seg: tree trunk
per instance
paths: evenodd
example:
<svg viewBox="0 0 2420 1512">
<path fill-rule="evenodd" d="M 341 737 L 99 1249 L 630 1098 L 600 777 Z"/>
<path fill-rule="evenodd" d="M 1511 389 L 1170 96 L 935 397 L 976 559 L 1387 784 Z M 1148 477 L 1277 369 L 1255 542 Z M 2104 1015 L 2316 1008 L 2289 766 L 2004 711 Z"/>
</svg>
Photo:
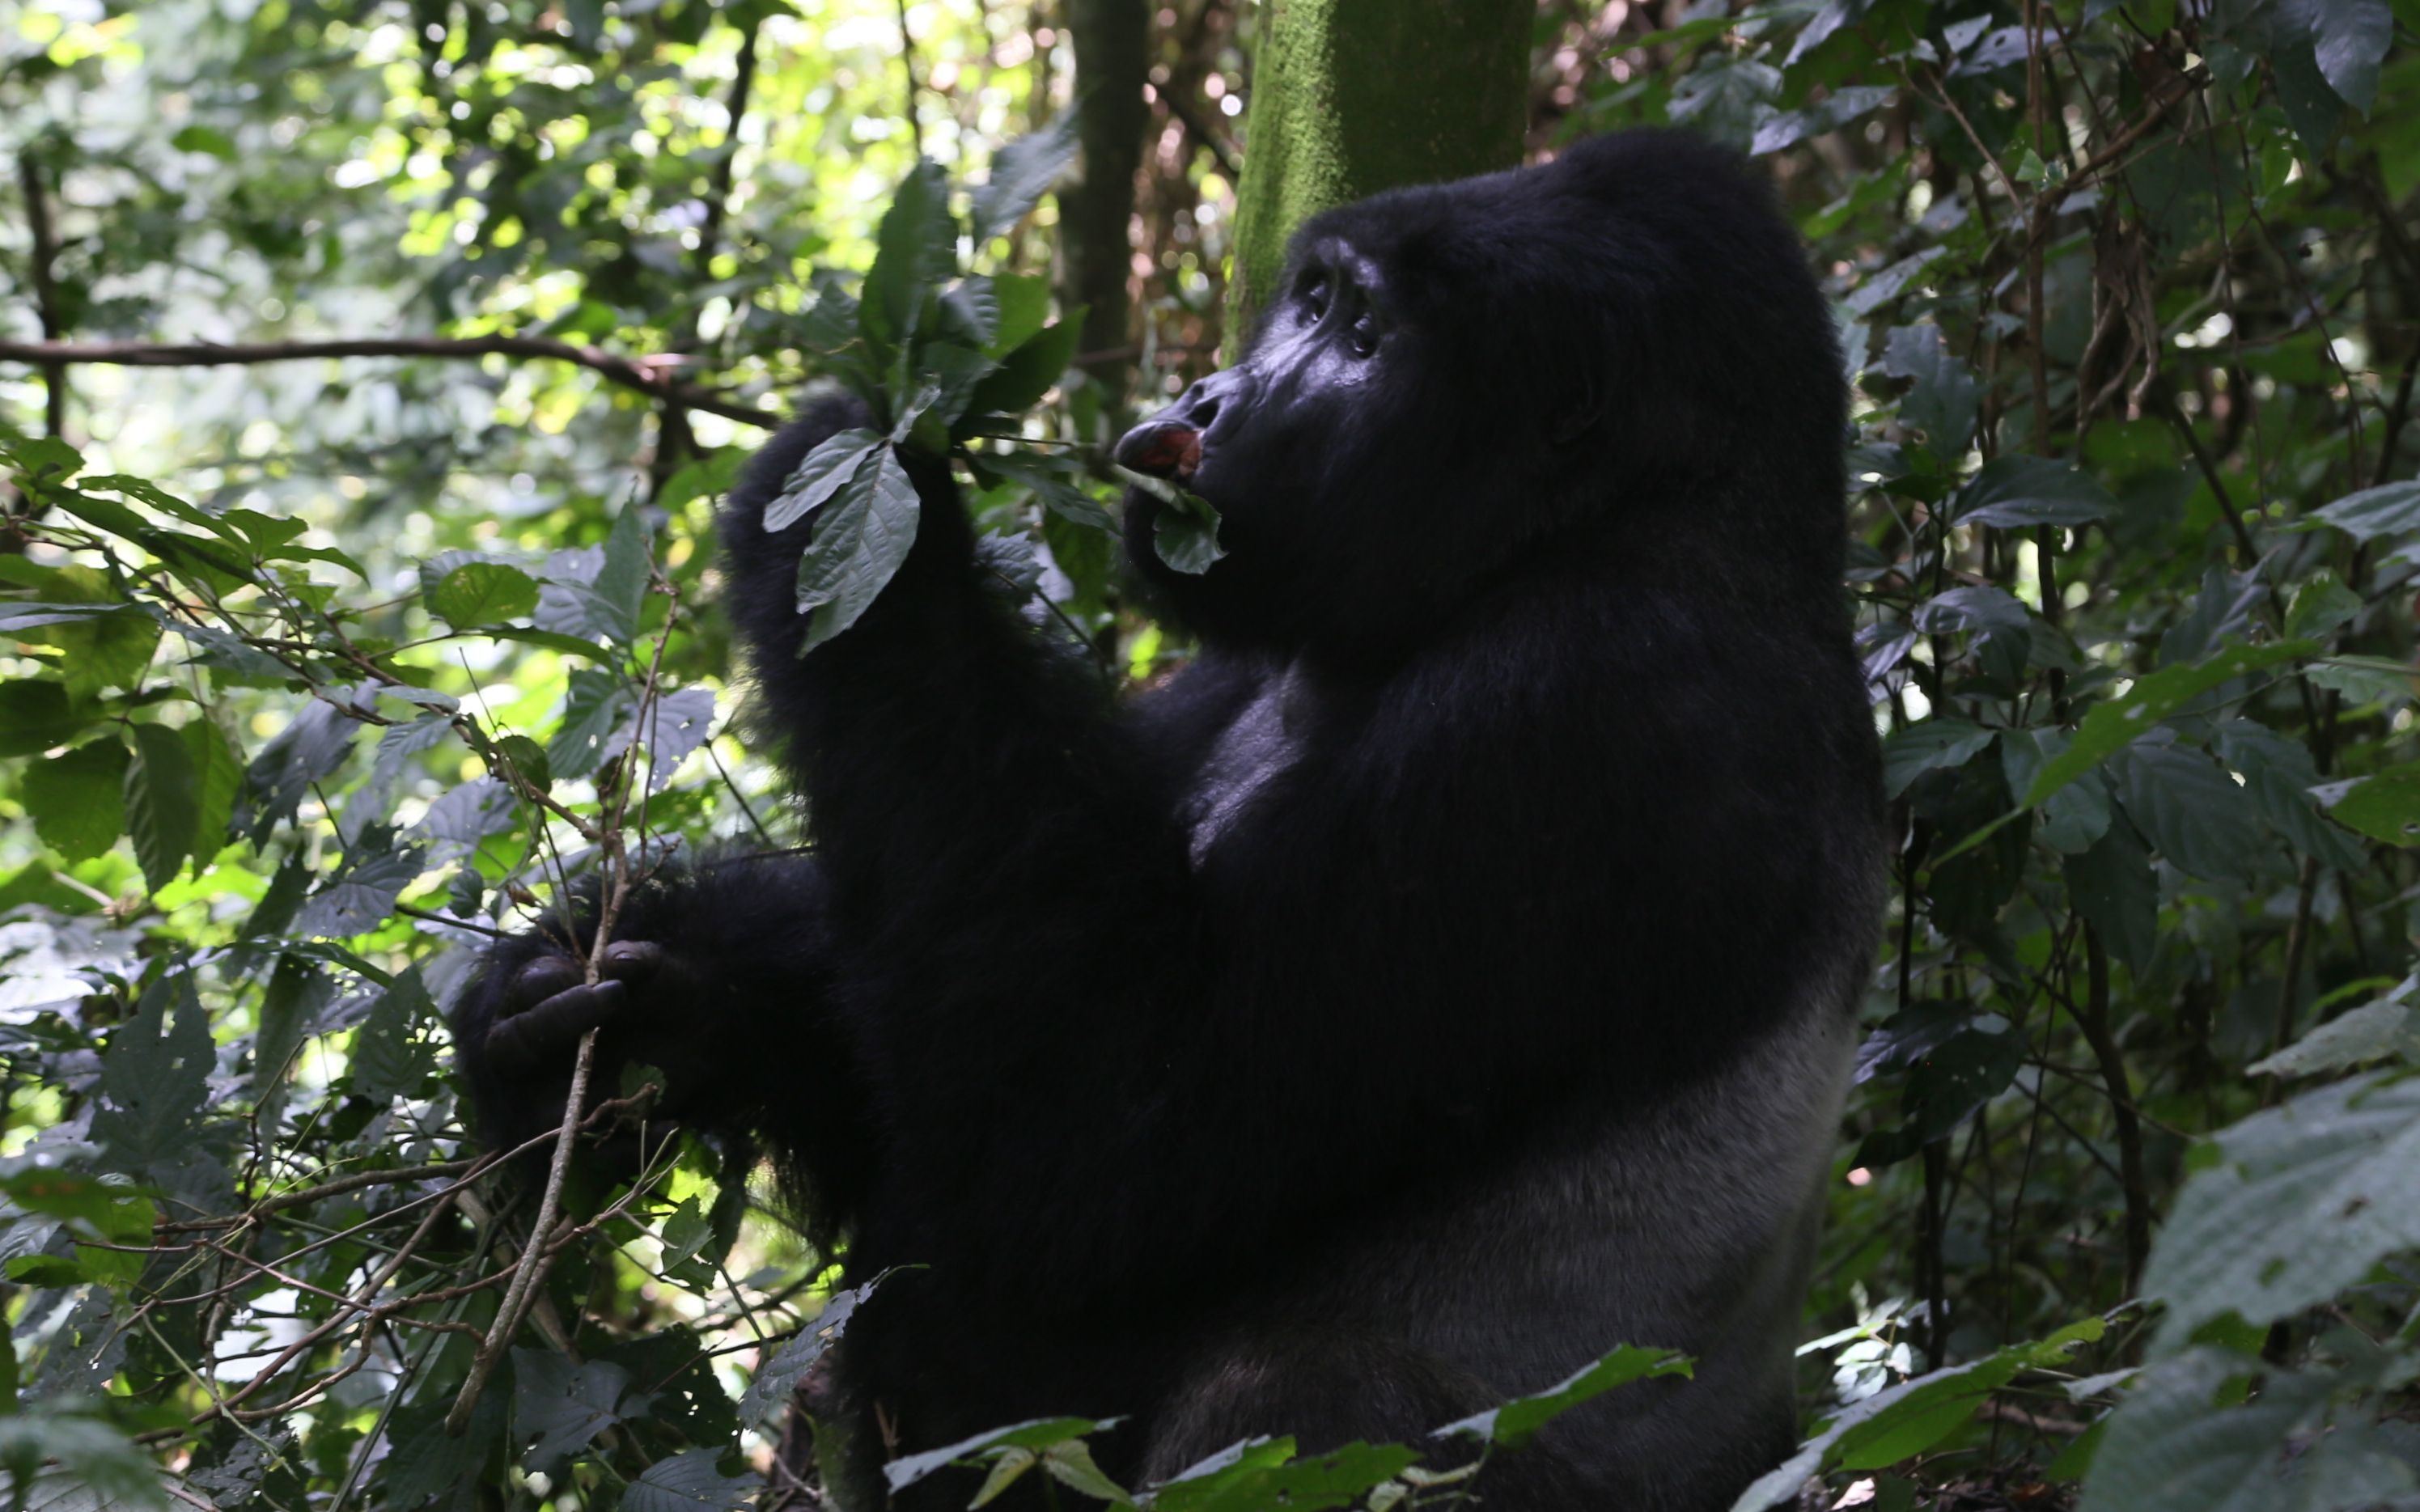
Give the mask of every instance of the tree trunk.
<svg viewBox="0 0 2420 1512">
<path fill-rule="evenodd" d="M 1512 166 L 1520 160 L 1526 125 L 1529 49 L 1535 18 L 1534 0 L 1455 0 L 1451 5 L 1421 5 L 1404 0 L 1264 0 L 1249 117 L 1227 327 L 1232 346 L 1245 333 L 1282 268 L 1287 240 L 1302 221 L 1323 209 L 1391 188 L 1455 178 Z"/>
<path fill-rule="evenodd" d="M 1147 29 L 1155 8 L 1147 0 L 1068 0 L 1064 11 L 1075 52 L 1074 87 L 1079 117 L 1080 180 L 1067 185 L 1058 195 L 1063 266 L 1063 302 L 1086 308 L 1078 352 L 1097 355 L 1078 364 L 1102 385 L 1108 409 L 1120 411 L 1125 404 L 1135 357 L 1127 295 L 1136 176 L 1141 161 L 1146 116 Z"/>
</svg>

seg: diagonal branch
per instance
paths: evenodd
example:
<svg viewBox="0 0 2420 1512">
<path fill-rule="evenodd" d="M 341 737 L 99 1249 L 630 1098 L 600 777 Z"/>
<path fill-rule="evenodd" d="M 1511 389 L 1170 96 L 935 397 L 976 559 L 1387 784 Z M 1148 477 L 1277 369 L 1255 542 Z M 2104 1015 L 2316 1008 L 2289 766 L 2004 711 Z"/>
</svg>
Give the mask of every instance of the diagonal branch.
<svg viewBox="0 0 2420 1512">
<path fill-rule="evenodd" d="M 627 358 L 590 347 L 547 338 L 502 335 L 462 338 L 432 337 L 368 338 L 225 344 L 160 344 L 137 342 L 0 342 L 0 361 L 51 367 L 67 363 L 161 367 L 246 365 L 293 360 L 359 357 L 471 359 L 493 355 L 562 361 L 595 371 L 610 381 L 647 394 L 762 428 L 778 428 L 783 422 L 780 415 L 672 380 L 668 371 L 681 360 L 675 357 Z"/>
</svg>

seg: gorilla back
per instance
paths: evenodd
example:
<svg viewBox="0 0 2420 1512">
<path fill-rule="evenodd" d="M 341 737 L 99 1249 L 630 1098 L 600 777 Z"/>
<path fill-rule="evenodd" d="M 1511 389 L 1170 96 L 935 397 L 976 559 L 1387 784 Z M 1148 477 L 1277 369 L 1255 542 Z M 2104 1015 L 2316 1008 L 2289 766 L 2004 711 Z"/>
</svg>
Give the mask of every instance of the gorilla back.
<svg viewBox="0 0 2420 1512">
<path fill-rule="evenodd" d="M 900 1266 L 850 1323 L 826 1409 L 856 1424 L 857 1505 L 879 1500 L 874 1462 L 1036 1415 L 1128 1414 L 1094 1449 L 1113 1475 L 1162 1478 L 1247 1435 L 1414 1441 L 1452 1417 L 1552 1384 L 1624 1341 L 1689 1351 L 1697 1377 L 1617 1390 L 1483 1473 L 1491 1507 L 1719 1508 L 1792 1443 L 1792 1348 L 1880 894 L 1879 764 L 1840 594 L 1845 393 L 1831 323 L 1792 235 L 1741 162 L 1687 137 L 1639 133 L 1586 143 L 1549 166 L 1380 196 L 1311 221 L 1247 355 L 1124 440 L 1121 460 L 1179 479 L 1220 511 L 1226 556 L 1198 578 L 1168 571 L 1151 549 L 1160 502 L 1130 493 L 1125 524 L 1134 565 L 1203 644 L 1192 665 L 1144 699 L 1115 702 L 985 588 L 954 486 L 933 471 L 909 560 L 856 626 L 801 658 L 791 586 L 807 525 L 768 534 L 761 511 L 808 449 L 858 416 L 828 404 L 768 445 L 723 510 L 731 611 L 752 654 L 763 717 L 814 813 L 817 856 L 703 870 L 635 901 L 622 981 L 570 987 L 541 939 L 504 947 L 458 1021 L 492 1125 L 509 1131 L 555 1107 L 579 1028 L 672 1072 L 675 1110 L 779 1150 L 821 1238 L 842 1238 L 856 1279 Z M 943 1479 L 901 1500 L 954 1506 L 973 1489 Z"/>
</svg>

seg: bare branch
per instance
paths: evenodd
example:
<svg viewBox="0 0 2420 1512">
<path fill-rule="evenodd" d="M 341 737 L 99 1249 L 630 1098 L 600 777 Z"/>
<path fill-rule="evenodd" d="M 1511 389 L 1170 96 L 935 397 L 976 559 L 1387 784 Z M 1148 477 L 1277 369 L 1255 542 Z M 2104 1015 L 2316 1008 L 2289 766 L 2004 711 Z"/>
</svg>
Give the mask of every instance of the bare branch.
<svg viewBox="0 0 2420 1512">
<path fill-rule="evenodd" d="M 547 338 L 514 336 L 464 338 L 428 337 L 370 338 L 227 344 L 159 344 L 137 342 L 0 342 L 0 360 L 52 368 L 65 363 L 155 367 L 248 365 L 294 360 L 371 357 L 471 359 L 493 355 L 562 361 L 595 371 L 608 380 L 655 397 L 763 428 L 779 428 L 783 417 L 706 391 L 675 382 L 668 374 L 682 359 L 672 356 L 631 359 L 589 347 Z"/>
</svg>

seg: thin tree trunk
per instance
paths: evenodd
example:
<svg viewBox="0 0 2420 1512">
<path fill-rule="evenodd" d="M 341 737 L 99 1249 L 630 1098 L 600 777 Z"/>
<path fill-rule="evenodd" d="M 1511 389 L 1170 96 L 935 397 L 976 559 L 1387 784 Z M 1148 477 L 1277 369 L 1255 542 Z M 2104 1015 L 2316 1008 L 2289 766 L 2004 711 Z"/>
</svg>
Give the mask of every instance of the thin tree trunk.
<svg viewBox="0 0 2420 1512">
<path fill-rule="evenodd" d="M 1081 365 L 1102 385 L 1109 410 L 1121 410 L 1126 402 L 1133 363 L 1128 291 L 1136 175 L 1140 165 L 1148 110 L 1145 95 L 1148 29 L 1155 8 L 1148 0 L 1067 0 L 1064 12 L 1075 53 L 1074 90 L 1079 114 L 1080 177 L 1058 193 L 1063 270 L 1063 299 L 1067 306 L 1086 308 L 1078 349 L 1098 355 Z"/>
<path fill-rule="evenodd" d="M 1535 18 L 1534 0 L 1460 0 L 1446 6 L 1410 4 L 1405 0 L 1264 0 L 1246 137 L 1235 260 L 1227 323 L 1231 343 L 1245 332 L 1282 269 L 1286 242 L 1302 221 L 1321 210 L 1391 188 L 1446 180 L 1512 166 L 1521 157 L 1527 116 L 1529 51 Z"/>
</svg>

